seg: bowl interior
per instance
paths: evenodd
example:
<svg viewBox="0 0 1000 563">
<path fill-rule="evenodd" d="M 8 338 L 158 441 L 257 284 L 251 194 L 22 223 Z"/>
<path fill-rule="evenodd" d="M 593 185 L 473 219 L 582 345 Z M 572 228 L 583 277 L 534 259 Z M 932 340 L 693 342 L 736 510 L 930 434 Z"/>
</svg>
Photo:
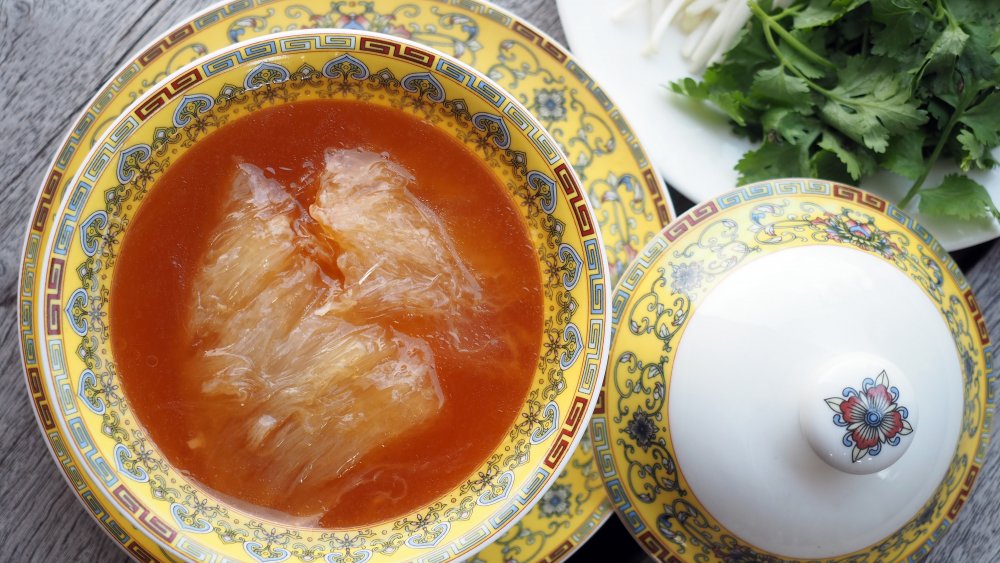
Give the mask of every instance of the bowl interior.
<svg viewBox="0 0 1000 563">
<path fill-rule="evenodd" d="M 607 343 L 605 274 L 607 267 L 598 231 L 574 173 L 545 132 L 515 100 L 485 78 L 452 59 L 403 40 L 360 32 L 293 32 L 255 40 L 209 56 L 173 74 L 140 99 L 110 126 L 77 174 L 44 251 L 51 295 L 40 313 L 46 330 L 43 365 L 50 366 L 44 378 L 62 402 L 52 424 L 66 426 L 74 439 L 65 445 L 77 466 L 77 489 L 86 501 L 103 504 L 121 532 L 133 536 L 137 550 L 162 550 L 179 557 L 210 555 L 237 559 L 288 560 L 440 559 L 466 555 L 478 550 L 526 511 L 555 478 L 584 430 L 583 423 L 595 405 Z M 141 428 L 122 390 L 111 351 L 108 301 L 121 243 L 137 211 L 164 171 L 202 138 L 249 113 L 295 101 L 315 99 L 353 100 L 402 110 L 462 141 L 505 186 L 525 224 L 542 273 L 543 336 L 531 387 L 514 424 L 490 456 L 464 482 L 418 511 L 381 524 L 346 531 L 291 527 L 225 504 L 171 466 Z"/>
</svg>

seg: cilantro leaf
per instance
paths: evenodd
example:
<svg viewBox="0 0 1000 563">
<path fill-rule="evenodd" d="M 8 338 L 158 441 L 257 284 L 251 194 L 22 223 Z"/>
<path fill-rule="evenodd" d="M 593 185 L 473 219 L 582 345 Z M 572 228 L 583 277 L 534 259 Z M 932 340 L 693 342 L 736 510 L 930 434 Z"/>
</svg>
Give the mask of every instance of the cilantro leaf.
<svg viewBox="0 0 1000 563">
<path fill-rule="evenodd" d="M 949 25 L 938 37 L 931 47 L 926 57 L 927 61 L 946 57 L 956 57 L 961 54 L 969 37 L 969 35 L 957 25 Z"/>
<path fill-rule="evenodd" d="M 942 75 L 948 78 L 951 74 L 951 70 L 958 57 L 963 51 L 970 36 L 957 25 L 951 24 L 936 37 L 915 74 L 915 80 L 919 82 L 926 72 L 943 69 Z"/>
<path fill-rule="evenodd" d="M 956 137 L 961 149 L 958 153 L 961 168 L 967 171 L 971 169 L 987 169 L 995 167 L 997 164 L 991 153 L 992 149 L 1000 145 L 1000 91 L 993 89 L 979 103 L 965 111 L 957 120 L 964 126 Z"/>
<path fill-rule="evenodd" d="M 804 114 L 797 110 L 783 107 L 777 107 L 765 111 L 761 116 L 761 122 L 765 134 L 773 133 L 778 135 L 782 140 L 788 143 L 797 144 L 811 134 L 814 139 L 821 126 L 819 121 L 813 117 Z"/>
<path fill-rule="evenodd" d="M 799 148 L 794 144 L 779 142 L 771 142 L 765 141 L 761 146 L 744 154 L 740 161 L 736 164 L 735 169 L 739 174 L 739 183 L 748 183 L 786 177 L 798 177 L 804 175 L 799 163 Z"/>
<path fill-rule="evenodd" d="M 955 217 L 964 220 L 986 218 L 991 216 L 1000 220 L 1000 212 L 994 204 L 988 192 L 983 186 L 964 175 L 952 174 L 945 177 L 941 185 L 935 188 L 920 190 L 919 212 L 931 215 L 942 215 Z"/>
<path fill-rule="evenodd" d="M 993 91 L 984 98 L 981 102 L 965 111 L 958 121 L 967 126 L 976 137 L 986 146 L 993 147 L 1000 144 L 1000 91 Z"/>
<path fill-rule="evenodd" d="M 961 153 L 960 166 L 963 171 L 968 171 L 972 169 L 986 169 L 994 167 L 996 163 L 987 147 L 968 129 L 964 129 L 957 135 L 956 139 L 959 143 L 961 148 Z"/>
<path fill-rule="evenodd" d="M 695 99 L 703 100 L 707 100 L 709 95 L 709 88 L 706 82 L 701 82 L 689 77 L 687 77 L 681 80 L 670 82 L 669 86 L 672 91 Z"/>
<path fill-rule="evenodd" d="M 835 135 L 830 133 L 824 133 L 821 138 L 818 147 L 826 150 L 836 156 L 838 160 L 843 163 L 850 177 L 856 182 L 864 175 L 871 173 L 876 169 L 877 165 L 874 157 L 866 151 L 862 150 L 854 151 L 847 149 Z"/>
<path fill-rule="evenodd" d="M 810 105 L 809 88 L 806 82 L 801 78 L 789 75 L 781 65 L 776 67 L 762 70 L 757 73 L 750 89 L 750 95 L 754 96 L 792 108 L 805 108 Z"/>
<path fill-rule="evenodd" d="M 902 135 L 892 138 L 886 152 L 881 155 L 880 166 L 896 174 L 915 181 L 923 172 L 925 165 L 923 150 L 925 135 L 921 130 L 908 135 Z"/>
<path fill-rule="evenodd" d="M 969 39 L 962 54 L 956 65 L 963 74 L 993 85 L 1000 81 L 1000 52 L 996 49 L 1000 43 L 1000 14 L 994 1 L 988 0 L 951 0 L 947 6 L 954 19 L 960 22 L 962 27 L 969 35 Z"/>
<path fill-rule="evenodd" d="M 931 33 L 931 20 L 921 12 L 922 3 L 917 0 L 871 0 L 871 18 L 874 23 L 871 33 L 871 53 L 877 56 L 893 59 L 904 68 L 914 69 L 920 65 L 923 57 L 923 50 L 914 47 Z"/>
<path fill-rule="evenodd" d="M 853 57 L 839 74 L 839 84 L 827 93 L 828 101 L 820 108 L 820 113 L 829 124 L 850 138 L 878 153 L 883 153 L 887 149 L 890 136 L 911 133 L 927 121 L 927 113 L 911 99 L 908 87 L 882 60 Z"/>
<path fill-rule="evenodd" d="M 1000 44 L 1000 21 L 992 27 L 984 27 L 981 21 L 967 21 L 963 27 L 970 35 L 961 54 L 955 64 L 955 68 L 959 74 L 966 77 L 966 81 L 978 89 L 988 86 L 996 86 L 1000 79 L 1000 53 L 997 49 Z M 983 18 L 987 21 L 996 20 Z"/>
<path fill-rule="evenodd" d="M 808 4 L 805 9 L 796 15 L 794 22 L 796 28 L 805 29 L 829 25 L 860 6 L 868 2 L 866 0 L 816 0 Z"/>
<path fill-rule="evenodd" d="M 708 87 L 704 82 L 700 83 L 689 77 L 679 81 L 671 82 L 669 86 L 672 91 L 696 99 L 707 100 L 713 103 L 720 109 L 725 112 L 728 117 L 741 126 L 746 126 L 746 119 L 744 108 L 747 104 L 747 98 L 741 91 L 714 90 Z"/>
<path fill-rule="evenodd" d="M 810 172 L 810 176 L 825 179 L 829 181 L 849 184 L 854 182 L 842 161 L 833 153 L 825 149 L 819 149 L 810 159 L 811 168 Z"/>
<path fill-rule="evenodd" d="M 932 99 L 927 102 L 926 108 L 930 116 L 935 122 L 935 126 L 939 129 L 943 128 L 949 120 L 951 116 L 952 108 L 944 102 L 938 99 Z"/>
<path fill-rule="evenodd" d="M 814 80 L 824 78 L 827 74 L 827 70 L 811 61 L 808 57 L 804 56 L 798 51 L 784 43 L 778 46 L 779 51 L 786 61 L 800 72 L 805 77 Z M 795 34 L 796 37 L 801 39 L 803 43 L 806 43 L 815 52 L 819 52 L 823 50 L 808 39 Z"/>
</svg>

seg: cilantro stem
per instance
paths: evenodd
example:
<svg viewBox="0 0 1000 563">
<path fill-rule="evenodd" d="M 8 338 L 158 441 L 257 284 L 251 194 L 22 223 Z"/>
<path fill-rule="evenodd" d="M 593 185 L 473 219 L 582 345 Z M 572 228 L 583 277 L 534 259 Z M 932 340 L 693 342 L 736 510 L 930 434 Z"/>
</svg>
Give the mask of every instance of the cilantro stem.
<svg viewBox="0 0 1000 563">
<path fill-rule="evenodd" d="M 927 178 L 932 168 L 939 157 L 953 130 L 963 116 L 967 108 L 975 97 L 974 93 L 970 94 L 968 90 L 960 97 L 959 102 L 939 136 L 936 144 L 929 158 L 925 163 L 922 173 L 913 184 L 899 204 L 899 208 L 905 208 L 920 190 Z"/>
<path fill-rule="evenodd" d="M 765 40 L 769 48 L 778 60 L 782 68 L 789 70 L 793 74 L 800 79 L 810 88 L 814 91 L 833 101 L 845 106 L 851 107 L 869 105 L 857 100 L 852 100 L 846 99 L 823 87 L 816 83 L 808 77 L 797 67 L 784 56 L 781 52 L 774 38 L 772 31 L 784 30 L 779 24 L 774 26 L 769 25 L 762 28 Z M 757 6 L 757 8 L 765 19 L 770 17 Z M 751 2 L 751 9 L 756 6 L 756 2 Z M 832 66 L 833 65 L 821 57 L 820 58 Z M 785 37 L 779 32 L 779 36 Z"/>
<path fill-rule="evenodd" d="M 787 60 L 781 52 L 774 38 L 770 27 L 764 27 L 763 32 L 765 40 L 769 48 L 778 60 L 782 68 L 789 70 L 798 78 L 802 80 L 808 87 L 828 98 L 833 99 L 839 102 L 849 105 L 840 98 L 828 90 L 817 84 L 810 79 L 799 69 L 791 62 Z"/>
<path fill-rule="evenodd" d="M 825 58 L 816 53 L 792 35 L 763 9 L 758 4 L 755 0 L 751 0 L 748 5 L 754 15 L 765 25 L 765 29 L 773 30 L 784 42 L 797 51 L 806 59 L 815 64 L 829 68 L 835 68 L 834 64 Z"/>
<path fill-rule="evenodd" d="M 960 27 L 959 22 L 955 20 L 954 16 L 951 11 L 943 0 L 934 0 L 935 9 L 934 14 L 929 16 L 933 21 L 938 22 L 946 19 L 950 27 Z"/>
<path fill-rule="evenodd" d="M 819 85 L 808 77 L 782 54 L 773 36 L 771 27 L 765 25 L 762 29 L 765 40 L 769 48 L 778 60 L 782 68 L 790 71 L 794 75 L 805 83 L 807 87 L 831 101 L 856 111 L 858 107 L 878 109 L 875 105 L 866 102 L 862 99 L 852 99 L 841 96 Z M 944 145 L 936 148 L 935 155 L 932 160 L 936 159 Z M 838 129 L 847 137 L 853 138 L 849 132 Z M 854 139 L 860 143 L 859 139 Z M 915 189 L 919 189 L 918 185 Z"/>
<path fill-rule="evenodd" d="M 808 85 L 820 93 L 826 93 L 824 89 L 810 80 L 793 64 L 787 60 L 781 52 L 774 38 L 770 27 L 763 27 L 763 32 L 765 40 L 769 48 L 778 60 L 782 68 L 790 70 L 794 75 L 802 80 Z"/>
</svg>

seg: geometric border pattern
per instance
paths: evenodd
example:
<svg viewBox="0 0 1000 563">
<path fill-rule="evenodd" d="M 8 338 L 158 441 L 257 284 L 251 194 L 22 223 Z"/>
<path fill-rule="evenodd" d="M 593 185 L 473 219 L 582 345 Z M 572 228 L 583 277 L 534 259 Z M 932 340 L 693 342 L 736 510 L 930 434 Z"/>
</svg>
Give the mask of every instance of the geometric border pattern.
<svg viewBox="0 0 1000 563">
<path fill-rule="evenodd" d="M 188 54 L 205 54 L 203 42 L 209 39 L 209 51 L 219 46 L 212 37 L 228 27 L 231 42 L 275 29 L 264 29 L 260 15 L 283 14 L 288 5 L 317 10 L 307 15 L 319 26 L 357 25 L 356 21 L 324 19 L 322 10 L 333 10 L 346 2 L 324 2 L 312 0 L 238 0 L 220 3 L 179 24 L 149 44 L 115 74 L 84 108 L 56 153 L 36 202 L 31 225 L 27 234 L 21 267 L 19 316 L 21 323 L 22 356 L 25 361 L 29 387 L 40 420 L 51 420 L 51 410 L 39 387 L 36 347 L 36 328 L 32 320 L 33 295 L 45 293 L 45 282 L 38 279 L 39 267 L 37 260 L 41 235 L 50 230 L 51 207 L 63 198 L 68 186 L 67 168 L 78 164 L 84 155 L 82 151 L 118 111 L 123 99 L 142 93 L 144 87 L 166 75 L 177 61 Z M 413 11 L 400 14 L 395 21 L 412 29 L 417 9 L 454 15 L 457 21 L 467 17 L 473 34 L 478 26 L 482 33 L 469 36 L 484 42 L 502 39 L 509 34 L 521 38 L 541 56 L 539 70 L 561 68 L 557 73 L 566 73 L 565 84 L 579 87 L 592 98 L 583 104 L 601 108 L 612 128 L 608 130 L 618 147 L 601 153 L 599 168 L 611 168 L 621 181 L 633 174 L 639 179 L 649 205 L 654 212 L 651 217 L 663 226 L 674 216 L 662 181 L 652 168 L 631 127 L 597 83 L 566 51 L 535 28 L 502 9 L 477 0 L 449 0 L 442 2 L 416 0 L 409 9 Z M 618 226 L 618 215 L 611 215 L 615 222 L 600 219 L 608 248 L 616 262 L 612 277 L 627 263 L 629 248 L 615 245 L 615 233 L 637 234 L 638 249 L 652 233 L 642 219 L 631 232 Z M 509 75 L 496 78 L 506 88 L 523 96 L 531 79 L 519 80 Z M 594 514 L 603 519 L 612 508 L 604 501 Z M 603 200 L 600 193 L 588 193 L 592 201 L 609 201 L 605 205 L 619 205 L 611 200 Z M 577 142 L 557 132 L 555 137 L 562 142 Z M 584 539 L 575 533 L 571 536 L 575 544 Z M 439 27 L 440 33 L 450 33 L 447 26 Z M 456 48 L 468 48 L 473 42 L 466 45 L 456 43 Z M 368 23 L 384 21 L 370 16 Z M 397 33 L 392 27 L 378 31 Z M 583 523 L 584 528 L 593 529 L 592 523 Z M 374 10 L 385 9 L 376 1 Z M 622 206 L 628 218 L 629 208 Z M 553 537 L 566 535 L 563 531 Z"/>
<path fill-rule="evenodd" d="M 142 98 L 113 125 L 93 149 L 57 216 L 57 227 L 33 244 L 29 238 L 30 263 L 33 266 L 45 254 L 50 258 L 39 270 L 46 279 L 44 300 L 35 295 L 21 314 L 46 327 L 45 345 L 39 354 L 34 339 L 24 341 L 26 369 L 43 424 L 49 424 L 50 445 L 67 472 L 76 478 L 77 492 L 106 529 L 139 559 L 153 559 L 149 552 L 153 545 L 180 549 L 179 540 L 190 546 L 202 527 L 214 522 L 219 540 L 197 537 L 204 552 L 239 554 L 225 545 L 239 537 L 244 554 L 258 560 L 283 560 L 294 556 L 307 562 L 319 556 L 441 561 L 476 551 L 527 511 L 569 458 L 567 455 L 581 436 L 603 373 L 604 355 L 609 335 L 605 329 L 607 265 L 596 223 L 581 198 L 577 181 L 544 130 L 528 117 L 529 113 L 474 73 L 456 74 L 460 66 L 447 58 L 408 42 L 360 33 L 296 33 L 280 39 L 247 43 L 227 54 L 187 67 Z M 454 121 L 468 120 L 495 148 L 479 144 L 487 159 L 508 159 L 515 173 L 537 178 L 523 193 L 538 192 L 530 201 L 545 208 L 541 223 L 550 240 L 541 247 L 553 246 L 554 275 L 566 289 L 547 295 L 546 302 L 562 299 L 560 315 L 567 321 L 579 315 L 584 338 L 560 344 L 571 359 L 557 358 L 562 369 L 549 373 L 550 384 L 558 386 L 544 412 L 554 414 L 535 418 L 522 431 L 533 438 L 519 450 L 511 467 L 518 476 L 510 499 L 499 504 L 489 521 L 470 528 L 471 522 L 481 521 L 483 510 L 465 506 L 433 508 L 391 524 L 391 528 L 339 532 L 321 530 L 281 530 L 265 520 L 225 519 L 226 510 L 209 506 L 209 513 L 201 513 L 197 487 L 155 479 L 141 432 L 127 449 L 119 439 L 112 456 L 89 435 L 88 410 L 104 417 L 103 433 L 116 436 L 127 431 L 107 419 L 112 411 L 106 402 L 115 403 L 113 370 L 108 379 L 96 376 L 94 345 L 101 346 L 100 319 L 106 310 L 104 292 L 92 288 L 90 279 L 114 262 L 112 236 L 120 235 L 128 222 L 121 209 L 132 200 L 118 194 L 139 192 L 154 160 L 150 154 L 170 150 L 171 140 L 194 130 L 198 109 L 183 119 L 191 126 L 180 130 L 158 117 L 175 108 L 173 123 L 180 123 L 189 99 L 206 99 L 193 93 L 214 78 L 229 78 L 229 73 L 251 65 L 226 67 L 226 60 L 252 60 L 257 53 L 323 53 L 330 57 L 353 51 L 433 72 L 406 75 L 392 87 L 394 77 L 381 71 L 371 79 L 379 79 L 414 104 L 413 111 L 425 111 L 425 102 L 436 98 L 455 111 Z M 215 104 L 229 103 L 239 98 L 271 100 L 289 87 L 296 87 L 287 70 L 268 61 L 246 75 L 246 88 L 216 97 Z M 127 146 L 141 129 L 151 131 L 154 118 L 157 134 L 152 143 Z M 62 337 L 66 325 L 81 336 L 80 344 L 70 346 Z M 79 274 L 83 285 L 68 296 L 65 289 L 73 272 Z M 169 517 L 156 507 L 157 499 L 175 498 Z M 496 107 L 500 115 L 470 114 L 464 108 Z M 315 82 L 319 77 L 306 70 L 296 71 L 302 84 Z M 125 485 L 127 480 L 147 484 L 152 496 Z M 568 382 L 569 402 L 557 397 Z M 104 178 L 117 175 L 117 187 Z M 552 218 L 557 216 L 571 222 L 575 228 Z M 227 527 L 233 525 L 248 525 L 247 531 Z M 462 90 L 465 100 L 450 96 Z M 483 471 L 501 462 L 491 460 Z M 267 77 L 262 85 L 251 79 Z M 58 398 L 55 414 L 49 407 Z M 496 487 L 495 481 L 484 482 L 486 487 Z M 467 522 L 475 511 L 481 517 Z M 528 165 L 540 168 L 527 174 Z M 97 185 L 103 193 L 91 195 Z M 187 494 L 172 493 L 178 487 Z"/>
<path fill-rule="evenodd" d="M 68 187 L 66 169 L 76 165 L 85 156 L 80 150 L 101 131 L 129 95 L 139 95 L 144 87 L 164 76 L 187 54 L 204 54 L 206 41 L 211 51 L 219 46 L 213 38 L 228 27 L 231 41 L 237 40 L 234 30 L 243 33 L 238 39 L 244 39 L 269 30 L 259 25 L 261 14 L 283 14 L 287 6 L 298 5 L 307 8 L 332 9 L 335 3 L 312 0 L 240 0 L 220 3 L 181 23 L 155 40 L 115 74 L 78 117 L 56 154 L 36 203 L 32 224 L 26 239 L 22 262 L 20 306 L 22 353 L 31 369 L 37 373 L 37 365 L 27 359 L 26 353 L 34 358 L 34 326 L 30 319 L 31 296 L 45 289 L 37 285 L 38 264 L 33 259 L 37 254 L 38 235 L 48 231 L 52 202 L 61 200 Z M 596 82 L 575 61 L 569 54 L 539 31 L 500 8 L 475 0 L 451 0 L 444 2 L 417 0 L 409 7 L 435 11 L 449 5 L 457 17 L 469 17 L 473 27 L 482 27 L 480 41 L 494 40 L 499 42 L 505 36 L 521 37 L 541 55 L 540 69 L 554 69 L 565 74 L 565 84 L 578 86 L 591 97 L 585 111 L 603 112 L 617 146 L 608 153 L 605 147 L 593 166 L 582 165 L 580 172 L 610 169 L 620 183 L 633 177 L 639 179 L 652 215 L 637 214 L 621 202 L 603 198 L 601 192 L 588 192 L 589 199 L 601 205 L 623 207 L 626 218 L 644 217 L 631 230 L 623 228 L 616 213 L 599 219 L 609 254 L 615 261 L 612 278 L 626 265 L 631 247 L 620 245 L 616 236 L 636 235 L 636 249 L 674 216 L 663 182 L 654 171 L 628 123 Z M 505 88 L 523 95 L 531 80 L 519 81 L 512 74 L 498 79 Z M 575 547 L 588 537 L 562 528 L 543 540 L 555 542 L 568 535 Z M 325 21 L 318 12 L 309 15 L 316 25 L 334 27 L 354 22 Z M 606 500 L 595 509 L 594 516 L 603 521 L 612 509 Z M 36 392 L 32 394 L 40 417 L 46 416 L 48 406 Z M 397 23 L 412 27 L 411 12 L 403 13 Z M 633 188 L 627 183 L 608 186 L 622 191 Z M 596 530 L 592 522 L 581 522 L 582 530 Z M 577 142 L 558 133 L 554 136 L 561 142 Z M 555 559 L 564 557 L 564 548 L 550 554 Z M 448 33 L 450 28 L 438 26 L 439 33 Z M 597 184 L 604 190 L 603 180 L 596 178 Z M 369 23 L 382 20 L 369 18 Z M 378 31 L 395 32 L 392 28 Z M 466 47 L 456 42 L 456 48 Z"/>
<path fill-rule="evenodd" d="M 789 246 L 835 244 L 874 254 L 892 264 L 918 284 L 939 309 L 955 341 L 965 379 L 962 434 L 945 479 L 918 514 L 894 534 L 874 546 L 829 561 L 920 560 L 939 541 L 965 503 L 983 464 L 995 409 L 994 388 L 998 374 L 993 362 L 993 349 L 981 312 L 969 285 L 954 262 L 931 234 L 895 205 L 854 187 L 818 180 L 786 179 L 747 185 L 695 207 L 663 230 L 640 254 L 623 275 L 612 296 L 612 344 L 605 387 L 590 425 L 596 456 L 610 499 L 629 530 L 651 556 L 661 561 L 777 560 L 781 558 L 745 543 L 723 528 L 691 494 L 668 438 L 651 441 L 653 436 L 669 436 L 662 384 L 668 389 L 674 349 L 701 298 L 729 273 L 748 261 Z M 636 331 L 655 334 L 649 354 L 622 348 L 620 332 L 639 335 Z M 663 310 L 635 319 L 637 301 L 649 296 L 650 282 Z M 636 473 L 625 474 L 634 462 L 643 468 L 638 483 L 633 483 Z M 665 261 L 667 252 L 683 260 L 676 264 Z"/>
</svg>

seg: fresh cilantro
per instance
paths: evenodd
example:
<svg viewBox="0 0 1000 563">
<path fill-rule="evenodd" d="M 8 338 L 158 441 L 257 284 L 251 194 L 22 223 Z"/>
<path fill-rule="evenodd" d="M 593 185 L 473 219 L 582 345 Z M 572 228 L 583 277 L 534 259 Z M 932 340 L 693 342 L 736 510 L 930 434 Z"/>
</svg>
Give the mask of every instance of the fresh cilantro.
<svg viewBox="0 0 1000 563">
<path fill-rule="evenodd" d="M 1000 12 L 992 0 L 795 0 L 786 8 L 774 8 L 770 0 L 749 1 L 752 17 L 735 45 L 697 81 L 689 78 L 670 84 L 674 92 L 717 105 L 732 119 L 736 132 L 762 143 L 744 156 L 736 166 L 742 182 L 785 176 L 816 176 L 858 183 L 881 167 L 914 181 L 901 206 L 920 196 L 920 212 L 968 219 L 998 214 L 984 188 L 964 175 L 951 175 L 932 190 L 922 187 L 937 159 L 952 159 L 964 172 L 996 167 L 991 151 L 1000 146 Z"/>
<path fill-rule="evenodd" d="M 827 69 L 823 66 L 814 62 L 795 49 L 783 43 L 777 46 L 783 58 L 791 65 L 799 71 L 804 78 L 814 80 L 819 79 L 824 77 Z M 810 46 L 810 50 L 815 52 L 814 46 Z"/>
<path fill-rule="evenodd" d="M 754 78 L 750 91 L 751 96 L 755 96 L 767 101 L 776 103 L 796 109 L 806 109 L 810 104 L 809 88 L 807 82 L 803 79 L 787 74 L 782 66 L 772 68 L 759 71 Z"/>
<path fill-rule="evenodd" d="M 876 162 L 874 157 L 868 152 L 861 150 L 851 151 L 834 135 L 829 133 L 824 133 L 818 145 L 819 148 L 826 150 L 833 154 L 837 159 L 843 163 L 850 177 L 853 181 L 857 181 L 864 174 L 870 173 L 876 169 Z"/>
<path fill-rule="evenodd" d="M 879 165 L 883 168 L 908 179 L 914 181 L 921 175 L 924 169 L 924 164 L 923 148 L 925 139 L 923 131 L 892 138 L 886 151 L 880 157 Z"/>
<path fill-rule="evenodd" d="M 928 62 L 943 60 L 947 62 L 952 61 L 961 54 L 969 37 L 969 35 L 956 23 L 948 26 L 938 37 L 931 47 L 925 58 Z"/>
<path fill-rule="evenodd" d="M 765 131 L 788 143 L 797 144 L 805 140 L 820 128 L 820 122 L 815 118 L 793 109 L 779 107 L 768 110 L 761 115 L 761 123 Z"/>
<path fill-rule="evenodd" d="M 746 120 L 742 109 L 746 96 L 740 91 L 710 89 L 704 82 L 699 82 L 689 78 L 671 84 L 670 88 L 676 93 L 685 95 L 694 99 L 710 101 L 725 112 L 729 118 L 739 126 L 746 126 Z"/>
<path fill-rule="evenodd" d="M 799 149 L 793 144 L 781 142 L 765 142 L 757 149 L 747 152 L 736 165 L 736 169 L 741 175 L 741 183 L 748 183 L 776 178 L 801 176 L 799 159 Z"/>
<path fill-rule="evenodd" d="M 926 111 L 920 109 L 910 96 L 909 88 L 889 66 L 879 59 L 854 57 L 838 75 L 839 83 L 835 88 L 823 91 L 827 99 L 819 111 L 829 125 L 839 130 L 849 137 L 878 153 L 885 153 L 891 135 L 899 135 L 914 131 L 927 121 Z"/>
<path fill-rule="evenodd" d="M 950 216 L 964 220 L 977 219 L 991 216 L 1000 219 L 1000 211 L 995 206 L 987 190 L 981 185 L 966 176 L 954 174 L 945 177 L 941 185 L 935 188 L 921 190 L 919 208 L 922 213 Z"/>
<path fill-rule="evenodd" d="M 1000 143 L 1000 92 L 994 90 L 984 98 L 981 102 L 965 111 L 958 121 L 968 127 L 972 134 L 987 146 L 995 147 Z"/>
<path fill-rule="evenodd" d="M 799 13 L 794 17 L 795 28 L 805 29 L 822 26 L 828 26 L 841 18 L 848 12 L 853 10 L 866 3 L 864 0 L 818 0 L 810 3 Z"/>
</svg>

